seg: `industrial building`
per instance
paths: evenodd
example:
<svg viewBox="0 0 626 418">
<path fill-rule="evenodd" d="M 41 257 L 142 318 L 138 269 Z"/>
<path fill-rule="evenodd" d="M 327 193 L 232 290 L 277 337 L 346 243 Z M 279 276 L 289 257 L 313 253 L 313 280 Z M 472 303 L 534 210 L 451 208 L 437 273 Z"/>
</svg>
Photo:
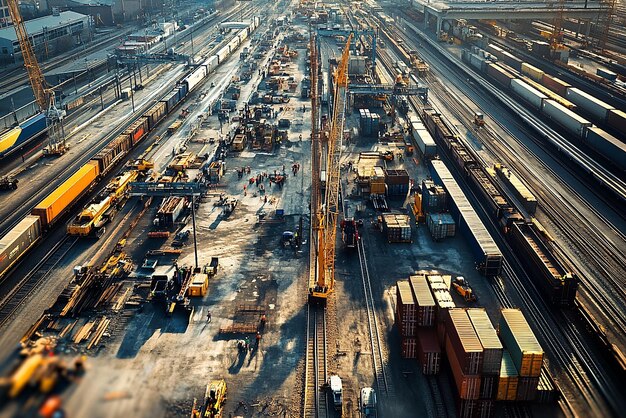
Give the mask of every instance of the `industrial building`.
<svg viewBox="0 0 626 418">
<path fill-rule="evenodd" d="M 45 59 L 49 57 L 68 50 L 88 39 L 92 19 L 86 15 L 70 11 L 35 19 L 25 22 L 26 29 L 29 35 L 37 56 Z M 0 28 L 0 63 L 16 63 L 22 61 L 22 55 L 17 37 L 13 27 Z"/>
</svg>

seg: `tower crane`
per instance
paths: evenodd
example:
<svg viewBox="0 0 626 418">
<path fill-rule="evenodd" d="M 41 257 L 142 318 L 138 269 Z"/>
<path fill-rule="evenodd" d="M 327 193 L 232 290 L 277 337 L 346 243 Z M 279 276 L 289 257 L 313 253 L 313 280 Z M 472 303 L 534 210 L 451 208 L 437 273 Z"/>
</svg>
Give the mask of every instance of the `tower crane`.
<svg viewBox="0 0 626 418">
<path fill-rule="evenodd" d="M 18 0 L 6 0 L 7 5 L 10 13 L 22 53 L 25 68 L 26 68 L 35 99 L 41 110 L 46 112 L 48 128 L 49 144 L 44 150 L 44 155 L 58 155 L 63 154 L 66 150 L 65 138 L 63 130 L 62 121 L 66 113 L 65 111 L 57 109 L 56 104 L 55 92 L 47 83 L 37 60 L 33 47 L 30 42 L 25 26 L 24 21 L 19 10 Z"/>
<path fill-rule="evenodd" d="M 312 267 L 316 273 L 309 290 L 309 299 L 314 302 L 324 302 L 334 289 L 337 224 L 340 210 L 339 199 L 340 171 L 340 162 L 342 141 L 348 80 L 348 68 L 350 52 L 350 44 L 354 35 L 350 34 L 343 51 L 341 60 L 334 75 L 336 80 L 333 111 L 330 131 L 326 147 L 326 179 L 325 198 L 322 206 L 312 207 L 314 219 L 313 223 L 316 241 L 315 245 L 316 257 L 315 263 Z M 313 166 L 317 160 L 318 167 L 314 167 L 313 177 L 317 177 L 319 173 L 319 159 L 313 156 Z M 311 59 L 312 72 L 318 70 L 313 68 L 313 62 L 317 63 L 317 57 Z M 320 149 L 319 145 L 313 147 L 313 153 Z M 311 193 L 320 193 L 319 189 Z"/>
</svg>

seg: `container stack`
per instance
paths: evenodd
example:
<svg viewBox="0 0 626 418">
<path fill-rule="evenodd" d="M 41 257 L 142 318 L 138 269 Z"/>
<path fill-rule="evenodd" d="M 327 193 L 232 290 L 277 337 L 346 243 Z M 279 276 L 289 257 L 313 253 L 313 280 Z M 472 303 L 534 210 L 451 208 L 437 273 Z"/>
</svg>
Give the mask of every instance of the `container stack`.
<svg viewBox="0 0 626 418">
<path fill-rule="evenodd" d="M 469 317 L 483 349 L 483 360 L 481 374 L 481 384 L 479 398 L 477 405 L 478 412 L 480 417 L 485 418 L 493 416 L 498 389 L 498 381 L 501 368 L 503 353 L 503 346 L 486 312 L 483 308 L 475 308 L 467 311 Z"/>
<path fill-rule="evenodd" d="M 425 213 L 439 213 L 445 211 L 446 207 L 446 202 L 447 196 L 444 188 L 440 186 L 436 186 L 434 182 L 430 180 L 422 180 L 422 212 Z"/>
<path fill-rule="evenodd" d="M 480 373 L 482 369 L 484 358 L 484 350 L 465 309 L 455 309 L 448 310 L 448 319 L 446 323 L 446 334 L 445 349 L 448 360 L 457 389 L 458 398 L 457 407 L 460 418 L 474 416 L 478 410 L 478 401 L 480 397 L 481 379 Z"/>
<path fill-rule="evenodd" d="M 519 309 L 503 309 L 501 319 L 499 325 L 499 334 L 502 341 L 509 352 L 519 375 L 516 399 L 518 401 L 533 401 L 537 396 L 537 390 L 539 383 L 543 362 L 544 352 L 527 322 L 522 313 Z"/>
<path fill-rule="evenodd" d="M 402 358 L 417 358 L 416 328 L 417 324 L 417 311 L 410 284 L 406 281 L 398 281 L 396 287 L 396 322 L 401 338 Z"/>
<path fill-rule="evenodd" d="M 172 196 L 166 198 L 162 203 L 159 208 L 157 213 L 158 225 L 161 226 L 172 226 L 176 221 L 182 212 L 185 207 L 185 197 L 180 197 Z"/>
<path fill-rule="evenodd" d="M 503 354 L 498 384 L 498 388 L 496 398 L 499 401 L 515 401 L 517 398 L 518 378 L 518 372 L 508 350 L 503 350 Z"/>
<path fill-rule="evenodd" d="M 410 219 L 408 215 L 402 214 L 391 214 L 383 214 L 382 217 L 383 225 L 387 235 L 388 243 L 412 243 Z"/>
<path fill-rule="evenodd" d="M 380 116 L 376 113 L 372 112 L 368 109 L 359 109 L 360 121 L 360 127 L 361 135 L 366 136 L 378 136 L 380 121 Z"/>
<path fill-rule="evenodd" d="M 429 230 L 434 241 L 439 241 L 445 238 L 450 237 L 454 237 L 456 233 L 456 225 L 452 216 L 448 213 L 428 213 L 426 216 L 426 222 Z"/>
<path fill-rule="evenodd" d="M 417 309 L 417 357 L 424 375 L 434 375 L 439 373 L 441 361 L 441 351 L 434 326 L 435 324 L 435 302 L 432 295 L 425 274 L 410 276 L 409 281 L 413 297 L 416 303 Z"/>
<path fill-rule="evenodd" d="M 446 333 L 445 326 L 445 322 L 447 318 L 447 312 L 448 310 L 456 307 L 449 290 L 450 288 L 451 276 L 432 275 L 428 275 L 428 281 L 436 306 L 436 330 L 441 349 L 445 348 L 445 337 Z"/>
<path fill-rule="evenodd" d="M 410 180 L 408 172 L 405 170 L 396 170 L 390 169 L 388 170 L 384 170 L 385 182 L 387 190 L 387 195 L 393 197 L 407 197 L 409 190 L 409 186 Z"/>
</svg>

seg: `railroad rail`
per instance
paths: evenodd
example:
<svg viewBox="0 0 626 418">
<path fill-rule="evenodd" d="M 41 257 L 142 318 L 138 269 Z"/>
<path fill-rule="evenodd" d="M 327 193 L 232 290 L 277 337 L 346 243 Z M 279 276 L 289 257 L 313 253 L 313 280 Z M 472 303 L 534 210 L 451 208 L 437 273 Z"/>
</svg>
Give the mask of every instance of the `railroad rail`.
<svg viewBox="0 0 626 418">
<path fill-rule="evenodd" d="M 325 386 L 328 379 L 326 345 L 327 347 L 326 320 L 326 312 L 324 306 L 312 304 L 307 304 L 307 327 L 306 350 L 305 387 L 303 401 L 302 416 L 305 418 L 322 418 L 327 417 L 329 411 Z"/>
<path fill-rule="evenodd" d="M 363 236 L 357 243 L 361 275 L 364 293 L 364 297 L 367 314 L 369 338 L 372 350 L 372 356 L 374 375 L 377 386 L 377 393 L 383 396 L 387 402 L 391 403 L 395 397 L 395 393 L 392 382 L 389 375 L 387 362 L 384 351 L 374 299 L 368 265 Z"/>
<path fill-rule="evenodd" d="M 53 271 L 66 254 L 72 249 L 78 240 L 78 237 L 72 237 L 65 235 L 43 258 L 36 266 L 17 283 L 0 303 L 0 329 L 3 328 L 20 306 L 38 285 L 44 281 Z"/>
</svg>

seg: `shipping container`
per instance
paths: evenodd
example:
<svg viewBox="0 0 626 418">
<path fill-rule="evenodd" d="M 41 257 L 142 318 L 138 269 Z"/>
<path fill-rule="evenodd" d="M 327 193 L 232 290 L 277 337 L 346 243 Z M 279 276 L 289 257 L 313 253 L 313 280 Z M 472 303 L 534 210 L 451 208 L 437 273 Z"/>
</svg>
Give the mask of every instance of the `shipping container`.
<svg viewBox="0 0 626 418">
<path fill-rule="evenodd" d="M 490 418 L 494 416 L 496 411 L 495 406 L 495 400 L 480 400 L 476 401 L 477 407 L 475 418 Z"/>
<path fill-rule="evenodd" d="M 141 118 L 136 121 L 125 130 L 124 133 L 130 136 L 133 146 L 135 145 L 145 137 L 149 131 L 147 119 Z"/>
<path fill-rule="evenodd" d="M 524 61 L 521 65 L 521 73 L 526 75 L 528 76 L 535 81 L 539 82 L 541 83 L 543 78 L 544 72 L 538 68 L 531 65 L 525 62 Z"/>
<path fill-rule="evenodd" d="M 219 64 L 223 64 L 228 56 L 230 55 L 230 49 L 228 45 L 226 45 L 220 49 L 216 54 L 217 55 Z"/>
<path fill-rule="evenodd" d="M 417 359 L 417 341 L 415 337 L 401 337 L 401 353 L 403 358 L 408 359 Z"/>
<path fill-rule="evenodd" d="M 532 87 L 523 81 L 519 79 L 515 79 L 511 81 L 511 88 L 512 90 L 536 109 L 541 109 L 542 104 L 544 100 L 548 99 L 548 96 L 547 96 L 536 89 Z"/>
<path fill-rule="evenodd" d="M 414 139 L 424 158 L 429 158 L 434 157 L 437 153 L 437 147 L 435 142 L 428 130 L 424 127 L 425 128 L 413 129 L 412 133 L 413 139 Z"/>
<path fill-rule="evenodd" d="M 417 320 L 417 311 L 411 288 L 408 281 L 398 281 L 396 285 L 396 322 L 399 332 L 402 337 L 414 337 L 416 332 Z"/>
<path fill-rule="evenodd" d="M 577 107 L 576 105 L 543 85 L 527 77 L 524 76 L 520 78 L 527 84 L 544 95 L 549 99 L 551 99 L 557 102 L 567 108 L 574 111 Z"/>
<path fill-rule="evenodd" d="M 600 128 L 593 127 L 587 129 L 585 143 L 590 147 L 616 165 L 620 170 L 626 170 L 626 144 Z"/>
<path fill-rule="evenodd" d="M 385 230 L 387 237 L 389 243 L 407 243 L 412 242 L 412 233 L 409 215 L 389 213 L 391 214 L 384 214 L 381 216 L 384 230 Z"/>
<path fill-rule="evenodd" d="M 617 80 L 618 74 L 614 72 L 607 69 L 601 68 L 597 68 L 596 73 L 597 75 L 606 79 L 610 81 L 615 81 Z"/>
<path fill-rule="evenodd" d="M 494 63 L 488 63 L 487 66 L 487 73 L 490 77 L 496 81 L 504 87 L 508 89 L 511 84 L 511 80 L 517 78 L 511 73 L 506 70 L 499 65 Z"/>
<path fill-rule="evenodd" d="M 503 350 L 503 354 L 497 393 L 496 399 L 499 401 L 513 401 L 517 399 L 518 373 L 515 364 L 512 359 L 508 350 Z"/>
<path fill-rule="evenodd" d="M 542 84 L 558 94 L 563 97 L 567 96 L 567 91 L 571 86 L 570 84 L 564 81 L 552 76 L 548 74 L 544 74 L 542 78 Z"/>
<path fill-rule="evenodd" d="M 441 363 L 441 350 L 437 336 L 436 330 L 432 327 L 420 327 L 417 332 L 417 357 L 418 361 L 421 366 L 422 373 L 425 375 L 434 375 L 439 374 Z"/>
<path fill-rule="evenodd" d="M 535 197 L 521 180 L 517 176 L 517 175 L 507 168 L 497 163 L 494 167 L 498 176 L 514 195 L 516 199 L 520 202 L 523 208 L 531 215 L 535 213 L 537 206 L 537 201 Z"/>
<path fill-rule="evenodd" d="M 90 161 L 59 186 L 33 209 L 31 214 L 40 217 L 42 228 L 47 228 L 57 220 L 76 200 L 79 197 L 93 185 L 99 174 L 99 168 L 97 163 Z"/>
<path fill-rule="evenodd" d="M 171 114 L 176 106 L 180 101 L 178 94 L 178 90 L 175 89 L 175 90 L 168 94 L 165 98 L 160 101 L 166 103 L 167 113 Z"/>
<path fill-rule="evenodd" d="M 428 228 L 433 240 L 438 241 L 450 237 L 454 237 L 456 233 L 456 225 L 454 220 L 452 216 L 448 213 L 428 213 L 426 217 L 426 221 Z"/>
<path fill-rule="evenodd" d="M 158 226 L 162 227 L 165 226 L 172 226 L 178 219 L 185 208 L 185 203 L 186 201 L 184 197 L 176 196 L 172 196 L 164 199 L 159 208 L 157 214 Z"/>
<path fill-rule="evenodd" d="M 1 134 L 0 135 L 0 156 L 7 155 L 32 139 L 46 132 L 47 126 L 46 117 L 44 113 L 40 113 L 22 122 L 17 126 Z"/>
<path fill-rule="evenodd" d="M 160 102 L 155 105 L 143 115 L 148 121 L 149 130 L 153 130 L 156 126 L 164 117 L 167 113 L 167 106 L 165 102 Z"/>
<path fill-rule="evenodd" d="M 383 170 L 384 180 L 386 185 L 387 195 L 391 197 L 405 197 L 409 194 L 409 189 L 410 179 L 407 170 L 385 169 Z"/>
<path fill-rule="evenodd" d="M 481 384 L 479 398 L 485 400 L 495 400 L 497 396 L 498 386 L 498 382 L 499 378 L 498 374 L 492 375 L 481 374 Z"/>
<path fill-rule="evenodd" d="M 105 174 L 113 168 L 115 164 L 121 160 L 128 152 L 133 147 L 128 133 L 121 134 L 112 141 L 95 155 L 91 160 L 92 161 L 98 164 L 99 172 L 100 175 Z"/>
<path fill-rule="evenodd" d="M 556 401 L 559 396 L 559 392 L 554 383 L 552 379 L 549 375 L 546 368 L 542 368 L 541 374 L 539 380 L 539 384 L 537 388 L 536 396 L 535 401 L 542 403 L 552 403 Z"/>
<path fill-rule="evenodd" d="M 626 112 L 620 110 L 614 109 L 609 111 L 608 116 L 608 121 L 607 119 L 608 126 L 615 130 L 616 132 L 620 134 L 620 138 L 622 141 L 626 141 Z"/>
<path fill-rule="evenodd" d="M 200 65 L 193 70 L 189 75 L 184 78 L 182 82 L 187 84 L 187 91 L 190 92 L 199 84 L 203 81 L 207 74 L 207 69 L 205 65 Z"/>
<path fill-rule="evenodd" d="M 478 411 L 478 402 L 480 401 L 474 400 L 460 399 L 456 399 L 457 409 L 458 418 L 475 418 Z"/>
<path fill-rule="evenodd" d="M 413 298 L 416 304 L 416 319 L 418 327 L 429 327 L 434 325 L 435 321 L 435 303 L 428 283 L 426 279 L 425 275 L 411 275 L 409 279 L 410 289 Z"/>
<path fill-rule="evenodd" d="M 216 69 L 218 65 L 218 60 L 219 62 L 217 55 L 212 56 L 206 60 L 204 64 L 207 66 L 207 71 L 208 73 L 212 73 Z"/>
<path fill-rule="evenodd" d="M 39 217 L 29 215 L 24 218 L 0 239 L 0 278 L 4 276 L 7 271 L 21 258 L 24 253 L 37 243 L 41 236 L 41 225 Z"/>
<path fill-rule="evenodd" d="M 520 376 L 518 380 L 518 384 L 516 400 L 519 401 L 535 401 L 537 394 L 537 390 L 539 383 L 539 377 L 522 377 Z"/>
<path fill-rule="evenodd" d="M 542 112 L 551 119 L 567 129 L 573 134 L 580 139 L 584 138 L 584 133 L 586 129 L 592 126 L 592 123 L 558 103 L 549 99 L 543 101 Z"/>
<path fill-rule="evenodd" d="M 483 360 L 481 374 L 486 375 L 498 375 L 500 372 L 502 359 L 503 347 L 487 313 L 484 308 L 474 308 L 467 311 L 469 317 L 483 349 Z"/>
<path fill-rule="evenodd" d="M 496 244 L 448 169 L 442 161 L 436 160 L 430 162 L 429 166 L 433 179 L 438 179 L 444 187 L 449 197 L 448 201 L 451 212 L 460 231 L 465 236 L 473 251 L 478 269 L 488 277 L 496 276 L 500 274 L 502 263 L 502 254 Z"/>
<path fill-rule="evenodd" d="M 434 182 L 430 180 L 423 180 L 422 183 L 421 195 L 422 209 L 422 213 L 433 213 L 444 212 L 446 209 L 446 203 L 447 195 L 442 186 L 436 186 Z"/>
<path fill-rule="evenodd" d="M 178 95 L 179 102 L 183 101 L 183 100 L 187 95 L 189 92 L 189 88 L 187 83 L 182 83 L 177 86 L 176 90 Z"/>
<path fill-rule="evenodd" d="M 513 361 L 518 371 L 520 377 L 539 377 L 543 363 L 544 352 L 522 313 L 520 309 L 502 309 L 502 316 L 499 323 L 499 335 L 510 354 Z"/>
<path fill-rule="evenodd" d="M 469 317 L 465 309 L 456 308 L 448 310 L 448 319 L 446 323 L 447 342 L 450 342 L 450 348 L 454 350 L 455 355 L 459 363 L 460 369 L 465 375 L 477 375 L 481 372 L 483 363 L 483 348 Z M 448 346 L 446 346 L 448 355 Z"/>
<path fill-rule="evenodd" d="M 574 87 L 567 89 L 566 98 L 577 105 L 583 112 L 592 117 L 597 121 L 601 123 L 605 122 L 607 120 L 609 111 L 615 109 L 614 107 L 579 89 Z"/>
<path fill-rule="evenodd" d="M 547 301 L 558 306 L 574 306 L 578 284 L 576 276 L 565 270 L 564 266 L 555 258 L 531 224 L 515 223 L 511 225 L 508 236 L 512 247 L 518 256 L 525 261 L 526 270 L 530 273 L 530 277 L 541 291 Z"/>
<path fill-rule="evenodd" d="M 490 214 L 497 219 L 499 219 L 503 211 L 510 206 L 509 205 L 507 200 L 494 185 L 492 180 L 485 173 L 482 167 L 471 167 L 466 169 L 468 170 L 470 183 L 475 187 L 475 189 L 482 197 L 481 201 L 487 204 Z"/>
<path fill-rule="evenodd" d="M 448 337 L 446 340 L 446 353 L 456 386 L 459 398 L 469 400 L 478 399 L 480 395 L 480 386 L 481 376 L 476 374 L 467 374 L 463 372 L 464 368 L 458 358 L 448 333 Z"/>
</svg>

